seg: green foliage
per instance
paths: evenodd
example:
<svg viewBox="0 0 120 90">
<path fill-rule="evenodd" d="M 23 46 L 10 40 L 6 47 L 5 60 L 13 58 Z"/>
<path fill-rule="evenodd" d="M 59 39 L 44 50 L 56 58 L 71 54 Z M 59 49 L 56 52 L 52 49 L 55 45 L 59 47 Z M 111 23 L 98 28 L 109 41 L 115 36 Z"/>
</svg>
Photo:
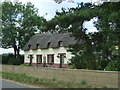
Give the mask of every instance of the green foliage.
<svg viewBox="0 0 120 90">
<path fill-rule="evenodd" d="M 106 71 L 120 71 L 120 61 L 118 60 L 112 60 L 112 61 L 108 63 L 108 64 L 105 68 Z"/>
<path fill-rule="evenodd" d="M 82 85 L 87 85 L 86 81 L 84 80 L 82 81 L 81 82 Z"/>
<path fill-rule="evenodd" d="M 120 11 L 119 13 L 120 7 L 119 9 L 120 2 L 116 3 L 105 3 L 98 8 L 100 8 L 99 11 L 99 17 L 97 22 L 96 23 L 96 27 L 97 27 L 99 31 L 98 33 L 102 34 L 101 35 L 101 40 L 99 39 L 100 40 L 98 44 L 98 39 L 96 44 L 97 48 L 97 51 L 98 49 L 100 53 L 101 51 L 101 55 L 99 55 L 102 59 L 102 61 L 101 61 L 104 65 L 103 69 L 104 68 L 108 70 L 117 70 L 117 67 L 116 60 L 112 58 L 114 54 L 120 55 L 119 54 L 120 48 L 117 50 L 116 51 L 114 47 L 117 45 L 120 46 L 120 28 L 119 30 L 120 26 L 119 24 L 120 22 L 119 15 Z M 96 42 L 96 41 L 97 40 L 93 41 Z M 117 63 L 120 64 L 120 62 Z M 120 58 L 119 56 L 118 58 Z"/>
<path fill-rule="evenodd" d="M 19 66 L 30 66 L 30 64 L 22 64 Z"/>
<path fill-rule="evenodd" d="M 25 5 L 26 4 L 22 4 L 22 2 L 17 2 L 14 4 L 11 2 L 3 2 L 2 5 L 2 26 L 3 24 L 2 32 L 3 30 L 2 47 L 5 48 L 14 48 L 14 51 L 15 57 L 17 53 L 19 55 L 20 48 L 21 50 L 25 44 L 30 38 L 32 36 L 33 36 L 38 29 L 43 30 L 44 26 L 44 24 L 46 21 L 44 18 L 39 16 L 38 13 L 38 9 L 35 8 L 34 5 L 33 5 L 29 2 Z"/>
<path fill-rule="evenodd" d="M 0 3 L 0 21 L 2 18 L 2 3 Z"/>
<path fill-rule="evenodd" d="M 71 34 L 71 36 L 75 37 L 75 38 L 77 42 L 75 45 L 70 46 L 71 50 L 68 51 L 70 51 L 76 56 L 74 57 L 70 60 L 71 62 L 75 67 L 76 68 L 85 68 L 96 69 L 97 65 L 96 67 L 96 56 L 94 54 L 94 49 L 92 45 L 92 43 L 91 36 L 85 32 L 88 30 L 84 27 L 84 22 L 89 21 L 94 17 L 96 16 L 98 12 L 95 11 L 94 8 L 92 9 L 93 6 L 89 3 L 83 4 L 84 3 L 79 4 L 82 6 L 75 8 L 71 8 L 67 10 L 66 11 L 63 7 L 62 10 L 62 12 L 56 12 L 56 14 L 55 18 L 54 18 L 48 22 L 48 26 L 53 26 L 48 29 L 56 30 L 56 29 L 60 32 L 70 32 Z M 57 29 L 56 27 L 57 24 Z"/>
<path fill-rule="evenodd" d="M 2 64 L 6 64 L 15 65 L 19 65 L 24 63 L 24 56 L 23 55 L 19 55 L 19 57 L 15 58 L 13 54 L 3 54 L 2 57 Z"/>
<path fill-rule="evenodd" d="M 8 64 L 11 65 L 20 65 L 21 63 L 20 59 L 16 58 L 11 58 L 8 60 Z"/>
<path fill-rule="evenodd" d="M 71 66 L 70 64 L 70 69 L 76 69 L 75 65 L 73 63 Z"/>
<path fill-rule="evenodd" d="M 62 7 L 62 12 L 56 12 L 56 15 L 52 20 L 48 21 L 48 28 L 52 30 L 52 32 L 57 30 L 59 32 L 69 32 L 72 34 L 70 35 L 76 38 L 77 43 L 71 46 L 69 51 L 71 51 L 74 56 L 71 60 L 70 59 L 72 65 L 75 65 L 75 68 L 81 68 L 94 69 L 98 69 L 102 70 L 114 59 L 112 59 L 114 51 L 115 51 L 113 47 L 117 46 L 116 45 L 120 46 L 120 17 L 119 19 L 120 11 L 120 2 L 116 3 L 112 2 L 110 3 L 103 3 L 103 4 L 99 6 L 95 6 L 89 3 L 84 3 L 86 4 L 81 3 L 78 8 L 70 8 L 67 10 L 63 8 Z M 94 24 L 98 31 L 99 32 L 91 33 L 86 33 L 88 30 L 84 27 L 84 23 L 87 21 L 89 21 L 94 18 L 97 18 L 97 21 L 94 21 Z M 120 47 L 117 51 L 117 55 L 120 55 Z"/>
<path fill-rule="evenodd" d="M 12 54 L 2 54 L 2 64 L 8 64 L 8 62 L 10 58 L 14 58 L 14 55 Z"/>
<path fill-rule="evenodd" d="M 71 61 L 71 65 L 72 63 L 74 67 L 78 69 L 85 68 L 85 63 L 80 59 L 78 55 L 74 56 L 76 57 L 72 57 L 70 61 Z"/>
<path fill-rule="evenodd" d="M 98 69 L 97 64 L 98 63 L 94 60 L 96 60 L 96 55 L 92 52 L 91 48 L 90 50 L 81 50 L 76 53 L 73 53 L 75 56 L 70 59 L 71 63 L 72 64 L 76 67 L 74 68 L 81 69 Z M 88 47 L 88 49 L 89 49 L 89 48 Z"/>
<path fill-rule="evenodd" d="M 44 61 L 43 66 L 43 67 L 47 67 L 46 63 Z"/>
<path fill-rule="evenodd" d="M 103 86 L 103 88 L 107 88 L 107 86 Z"/>
<path fill-rule="evenodd" d="M 55 79 L 57 78 L 53 78 L 53 81 L 57 80 Z"/>
<path fill-rule="evenodd" d="M 24 62 L 24 55 L 20 55 L 16 57 L 20 59 L 20 63 L 23 64 Z"/>
</svg>

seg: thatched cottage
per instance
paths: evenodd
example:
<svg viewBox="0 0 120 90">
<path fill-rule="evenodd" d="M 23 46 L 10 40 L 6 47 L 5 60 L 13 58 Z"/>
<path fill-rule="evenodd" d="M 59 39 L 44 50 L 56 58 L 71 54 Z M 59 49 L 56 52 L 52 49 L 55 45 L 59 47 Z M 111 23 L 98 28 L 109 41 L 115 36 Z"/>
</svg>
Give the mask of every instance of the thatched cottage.
<svg viewBox="0 0 120 90">
<path fill-rule="evenodd" d="M 36 66 L 41 66 L 41 67 L 46 65 L 48 67 L 55 67 L 57 68 L 68 67 L 69 61 L 69 60 L 72 56 L 71 52 L 68 52 L 68 45 L 76 43 L 75 39 L 74 37 L 70 37 L 70 34 L 68 33 L 56 33 L 52 34 L 46 33 L 42 33 L 44 34 L 37 34 L 31 37 L 30 39 L 26 44 L 23 49 L 25 54 L 24 53 L 25 57 L 24 62 L 26 64 L 28 64 Z"/>
</svg>

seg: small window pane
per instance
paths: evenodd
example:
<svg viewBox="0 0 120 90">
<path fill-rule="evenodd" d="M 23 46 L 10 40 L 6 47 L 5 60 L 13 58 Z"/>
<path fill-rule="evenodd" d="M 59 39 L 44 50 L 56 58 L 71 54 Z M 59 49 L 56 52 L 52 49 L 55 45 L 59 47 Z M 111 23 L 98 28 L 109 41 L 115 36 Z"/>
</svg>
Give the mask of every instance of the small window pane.
<svg viewBox="0 0 120 90">
<path fill-rule="evenodd" d="M 42 63 L 42 55 L 37 55 L 37 63 Z"/>
<path fill-rule="evenodd" d="M 61 41 L 59 41 L 58 44 L 59 48 L 61 46 L 63 46 L 63 42 Z"/>
<path fill-rule="evenodd" d="M 31 46 L 32 45 L 28 45 L 28 50 L 30 50 Z"/>
<path fill-rule="evenodd" d="M 48 55 L 47 57 L 48 61 L 47 59 L 48 63 L 54 63 L 54 55 Z"/>
<path fill-rule="evenodd" d="M 36 44 L 36 49 L 40 48 L 39 47 L 39 44 Z"/>
<path fill-rule="evenodd" d="M 47 47 L 50 48 L 51 47 L 51 43 L 49 42 Z"/>
</svg>

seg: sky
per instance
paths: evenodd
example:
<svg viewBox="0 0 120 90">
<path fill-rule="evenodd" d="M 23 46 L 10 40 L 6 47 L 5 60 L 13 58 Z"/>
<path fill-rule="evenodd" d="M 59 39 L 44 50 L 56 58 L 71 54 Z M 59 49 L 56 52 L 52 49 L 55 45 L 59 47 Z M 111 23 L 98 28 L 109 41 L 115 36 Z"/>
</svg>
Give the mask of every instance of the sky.
<svg viewBox="0 0 120 90">
<path fill-rule="evenodd" d="M 65 0 L 61 3 L 59 4 L 57 3 L 53 0 L 9 0 L 13 2 L 14 2 L 18 1 L 23 3 L 24 4 L 28 3 L 26 2 L 31 2 L 35 7 L 35 8 L 39 9 L 39 15 L 44 17 L 44 18 L 48 20 L 52 19 L 55 15 L 56 10 L 57 11 L 60 11 L 62 7 L 67 8 L 65 9 L 72 7 L 76 7 L 79 5 L 76 3 L 84 2 L 84 3 L 88 2 L 92 2 L 92 0 Z M 94 20 L 93 19 L 91 20 L 88 22 L 87 22 L 84 24 L 87 29 L 88 27 L 88 31 L 93 32 L 98 30 L 93 26 L 93 22 Z M 0 54 L 5 53 L 13 53 L 13 49 L 12 48 L 8 49 L 4 49 L 0 48 Z M 22 51 L 19 53 L 24 54 L 24 52 Z M 70 2 L 67 1 L 74 1 L 70 3 Z M 2 2 L 5 0 L 1 0 Z"/>
</svg>

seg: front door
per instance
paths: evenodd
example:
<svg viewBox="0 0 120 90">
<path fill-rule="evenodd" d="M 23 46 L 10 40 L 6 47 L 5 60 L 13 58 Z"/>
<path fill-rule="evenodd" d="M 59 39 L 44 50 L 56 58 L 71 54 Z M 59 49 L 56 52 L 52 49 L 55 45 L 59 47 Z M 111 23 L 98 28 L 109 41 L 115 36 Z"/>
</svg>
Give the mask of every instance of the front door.
<svg viewBox="0 0 120 90">
<path fill-rule="evenodd" d="M 64 67 L 64 54 L 60 54 L 60 68 Z"/>
<path fill-rule="evenodd" d="M 32 65 L 32 61 L 33 55 L 30 55 L 30 67 Z"/>
</svg>

